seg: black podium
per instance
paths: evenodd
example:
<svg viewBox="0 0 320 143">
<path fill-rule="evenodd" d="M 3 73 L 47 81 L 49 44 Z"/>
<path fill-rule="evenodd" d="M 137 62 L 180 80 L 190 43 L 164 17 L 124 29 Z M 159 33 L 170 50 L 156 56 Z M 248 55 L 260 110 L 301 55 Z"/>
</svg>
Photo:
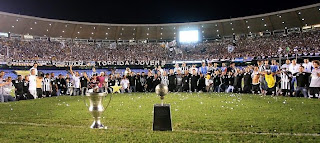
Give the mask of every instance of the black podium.
<svg viewBox="0 0 320 143">
<path fill-rule="evenodd" d="M 158 104 L 154 104 L 154 112 L 153 127 L 153 131 L 172 131 L 172 127 L 171 116 L 170 104 L 162 104 L 164 105 Z"/>
</svg>

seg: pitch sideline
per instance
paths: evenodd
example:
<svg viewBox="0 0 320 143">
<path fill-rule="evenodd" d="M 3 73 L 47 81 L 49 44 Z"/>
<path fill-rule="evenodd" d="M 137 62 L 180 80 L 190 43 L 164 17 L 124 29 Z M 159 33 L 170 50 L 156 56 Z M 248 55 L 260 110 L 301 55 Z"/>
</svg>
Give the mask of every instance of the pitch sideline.
<svg viewBox="0 0 320 143">
<path fill-rule="evenodd" d="M 267 135 L 286 136 L 307 136 L 320 137 L 320 134 L 314 133 L 277 133 L 259 132 L 255 132 L 237 131 L 238 132 L 230 131 L 205 131 L 187 130 L 174 130 L 174 132 L 191 133 L 199 134 L 197 133 L 204 134 L 235 134 L 254 135 Z M 87 128 L 89 127 L 81 126 L 65 125 L 47 124 L 30 123 L 24 122 L 6 122 L 0 121 L 0 124 L 13 125 L 21 125 L 30 126 L 49 127 L 57 127 L 66 128 L 64 127 L 73 128 Z M 123 130 L 131 130 L 133 129 L 125 128 L 113 128 L 108 127 L 108 129 Z M 147 131 L 146 129 L 145 129 L 136 129 L 134 130 Z"/>
</svg>

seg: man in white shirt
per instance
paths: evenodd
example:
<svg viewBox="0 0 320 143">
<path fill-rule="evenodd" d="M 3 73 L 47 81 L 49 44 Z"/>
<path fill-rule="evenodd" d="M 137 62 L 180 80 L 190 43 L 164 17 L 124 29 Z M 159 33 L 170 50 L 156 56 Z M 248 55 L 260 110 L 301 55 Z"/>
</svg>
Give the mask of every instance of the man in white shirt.
<svg viewBox="0 0 320 143">
<path fill-rule="evenodd" d="M 197 74 L 198 72 L 198 67 L 197 69 L 196 65 L 191 65 L 193 66 L 189 69 L 189 73 L 193 73 L 194 69 L 195 70 Z"/>
<path fill-rule="evenodd" d="M 281 69 L 289 69 L 290 61 L 291 60 L 286 60 L 286 63 L 281 66 Z"/>
<path fill-rule="evenodd" d="M 124 75 L 123 79 L 121 80 L 120 84 L 122 87 L 121 86 L 122 93 L 127 92 L 129 92 L 129 88 L 130 84 L 129 86 L 130 83 L 126 76 Z"/>
<path fill-rule="evenodd" d="M 80 95 L 80 87 L 81 89 L 80 84 L 81 86 L 80 81 L 80 76 L 79 72 L 75 72 L 75 74 L 72 70 L 72 66 L 70 66 L 70 73 L 72 74 L 72 78 L 74 82 L 73 95 L 75 96 Z"/>
<path fill-rule="evenodd" d="M 289 66 L 289 71 L 293 74 L 297 73 L 299 70 L 300 64 L 297 64 L 295 59 L 293 59 L 291 64 Z M 293 93 L 295 89 L 294 86 L 294 85 L 296 81 L 296 77 L 294 75 L 291 81 L 291 89 Z"/>
<path fill-rule="evenodd" d="M 35 74 L 37 77 L 38 73 L 37 68 L 38 64 L 36 63 L 35 62 L 33 66 L 30 70 L 30 74 L 31 74 L 31 70 L 35 69 L 33 70 L 35 70 Z"/>
<path fill-rule="evenodd" d="M 301 65 L 304 67 L 304 71 L 308 73 L 311 73 L 312 67 L 312 63 L 308 60 L 310 59 L 304 59 L 304 63 Z"/>
<path fill-rule="evenodd" d="M 4 92 L 4 88 L 11 83 L 9 82 L 5 82 L 3 78 L 5 73 L 3 72 L 5 71 L 1 71 L 0 74 L 0 103 L 5 101 L 5 94 L 7 93 Z"/>
<path fill-rule="evenodd" d="M 317 95 L 319 99 L 320 98 L 319 93 L 320 95 L 320 69 L 319 65 L 320 67 L 320 62 L 317 60 L 313 61 L 314 70 L 313 68 L 311 75 L 311 76 L 310 89 L 310 95 L 313 95 L 313 97 L 317 97 Z"/>
<path fill-rule="evenodd" d="M 178 63 L 175 64 L 174 73 L 177 73 L 178 70 L 181 71 L 181 68 L 180 68 Z"/>
<path fill-rule="evenodd" d="M 289 66 L 289 71 L 293 74 L 297 73 L 299 70 L 300 64 L 297 64 L 295 59 L 293 60 L 292 61 L 292 62 Z"/>
<path fill-rule="evenodd" d="M 5 85 L 2 87 L 3 89 L 4 102 L 6 102 L 15 101 L 15 100 L 10 94 L 12 90 L 13 89 L 14 89 L 13 83 L 12 82 L 12 78 L 10 77 L 9 76 L 6 80 L 6 85 Z"/>
<path fill-rule="evenodd" d="M 35 69 L 31 69 L 31 75 L 29 77 L 29 90 L 30 94 L 35 98 L 33 99 L 37 99 L 37 95 L 36 90 L 37 89 L 36 84 L 36 80 L 37 76 L 36 75 L 36 71 Z"/>
</svg>

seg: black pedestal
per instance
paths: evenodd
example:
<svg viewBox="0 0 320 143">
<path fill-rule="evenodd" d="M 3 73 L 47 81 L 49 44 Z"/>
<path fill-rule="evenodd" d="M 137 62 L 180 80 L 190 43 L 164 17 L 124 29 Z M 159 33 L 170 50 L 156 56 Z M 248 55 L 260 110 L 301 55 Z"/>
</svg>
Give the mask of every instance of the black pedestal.
<svg viewBox="0 0 320 143">
<path fill-rule="evenodd" d="M 170 104 L 163 104 L 163 106 L 160 105 L 162 104 L 155 104 L 154 107 L 154 113 L 153 126 L 153 130 L 156 131 L 172 131 L 171 113 L 170 108 Z"/>
</svg>

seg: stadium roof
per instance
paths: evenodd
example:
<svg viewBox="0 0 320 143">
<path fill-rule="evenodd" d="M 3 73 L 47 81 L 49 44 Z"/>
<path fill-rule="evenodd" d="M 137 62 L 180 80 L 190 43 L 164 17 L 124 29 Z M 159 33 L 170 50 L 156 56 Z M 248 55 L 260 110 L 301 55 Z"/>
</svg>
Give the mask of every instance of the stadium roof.
<svg viewBox="0 0 320 143">
<path fill-rule="evenodd" d="M 271 31 L 320 24 L 320 3 L 316 4 L 310 5 L 292 9 L 257 15 L 237 18 L 208 21 L 184 23 L 156 24 L 121 24 L 95 23 L 79 22 L 59 20 L 50 19 L 19 15 L 4 12 L 0 12 L 0 32 L 12 33 L 24 35 L 30 35 L 48 37 L 56 37 L 78 39 L 96 39 L 119 40 L 172 40 L 178 37 L 178 32 L 181 30 L 187 30 L 198 29 L 204 39 L 214 39 L 218 37 L 229 36 L 235 34 L 242 34 L 257 33 L 267 31 Z"/>
</svg>

